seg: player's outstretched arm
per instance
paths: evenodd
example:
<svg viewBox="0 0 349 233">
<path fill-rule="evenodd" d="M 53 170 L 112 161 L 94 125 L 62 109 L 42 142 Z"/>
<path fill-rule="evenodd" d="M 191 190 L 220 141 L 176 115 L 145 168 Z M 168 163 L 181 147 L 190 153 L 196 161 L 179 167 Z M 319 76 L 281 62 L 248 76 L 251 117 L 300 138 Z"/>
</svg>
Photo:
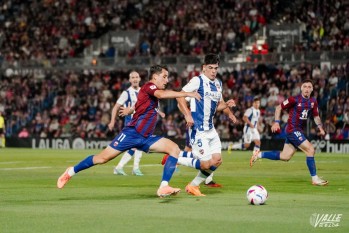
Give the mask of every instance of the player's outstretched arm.
<svg viewBox="0 0 349 233">
<path fill-rule="evenodd" d="M 156 90 L 153 95 L 159 99 L 169 99 L 173 98 L 188 97 L 194 98 L 198 100 L 202 99 L 198 92 L 180 92 L 169 90 Z"/>
</svg>

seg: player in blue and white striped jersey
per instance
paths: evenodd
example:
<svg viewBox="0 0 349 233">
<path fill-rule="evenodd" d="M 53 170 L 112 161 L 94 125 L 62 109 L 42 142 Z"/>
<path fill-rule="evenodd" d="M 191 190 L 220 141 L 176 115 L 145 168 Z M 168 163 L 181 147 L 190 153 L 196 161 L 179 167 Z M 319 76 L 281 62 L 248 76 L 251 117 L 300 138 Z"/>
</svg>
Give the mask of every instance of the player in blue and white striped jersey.
<svg viewBox="0 0 349 233">
<path fill-rule="evenodd" d="M 191 99 L 190 102 L 190 110 L 187 106 L 185 98 L 177 98 L 179 108 L 184 115 L 189 129 L 190 143 L 192 146 L 192 151 L 196 158 L 198 158 L 200 162 L 200 169 L 198 174 L 186 187 L 186 191 L 190 194 L 197 196 L 206 196 L 199 191 L 200 184 L 215 170 L 222 164 L 221 147 L 221 143 L 220 138 L 213 124 L 213 118 L 216 111 L 226 109 L 230 111 L 222 97 L 222 82 L 216 78 L 219 65 L 219 56 L 215 54 L 208 54 L 205 57 L 202 73 L 198 76 L 192 78 L 189 83 L 184 86 L 182 91 L 187 92 L 191 92 L 195 91 L 199 93 L 202 98 L 198 101 Z M 235 124 L 236 121 L 235 116 L 230 112 L 229 117 Z"/>
<path fill-rule="evenodd" d="M 243 117 L 243 122 L 244 120 L 245 124 L 243 131 L 243 138 L 242 143 L 238 143 L 234 144 L 231 146 L 229 146 L 228 151 L 231 149 L 238 149 L 243 150 L 249 148 L 250 145 L 253 140 L 254 144 L 254 151 L 259 151 L 261 143 L 260 138 L 260 134 L 258 130 L 259 120 L 261 114 L 260 113 L 260 99 L 259 97 L 255 97 L 253 101 L 252 106 L 246 110 Z"/>
</svg>

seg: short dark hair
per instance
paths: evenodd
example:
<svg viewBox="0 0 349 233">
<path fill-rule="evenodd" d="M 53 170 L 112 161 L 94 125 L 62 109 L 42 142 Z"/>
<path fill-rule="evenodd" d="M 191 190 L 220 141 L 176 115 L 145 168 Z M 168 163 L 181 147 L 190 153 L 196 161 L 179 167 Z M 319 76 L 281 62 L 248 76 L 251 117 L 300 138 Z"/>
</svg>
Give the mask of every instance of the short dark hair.
<svg viewBox="0 0 349 233">
<path fill-rule="evenodd" d="M 253 102 L 258 101 L 260 101 L 260 97 L 259 96 L 255 96 L 257 97 L 254 97 Z"/>
<path fill-rule="evenodd" d="M 305 78 L 302 82 L 302 86 L 304 83 L 311 83 L 313 87 L 314 85 L 314 84 L 312 80 L 308 78 L 306 80 Z"/>
<path fill-rule="evenodd" d="M 219 64 L 220 62 L 220 60 L 219 55 L 211 53 L 209 54 L 207 54 L 204 59 L 204 63 L 205 65 L 210 64 Z"/>
<path fill-rule="evenodd" d="M 164 68 L 167 72 L 168 71 L 168 67 L 165 65 L 161 65 L 157 64 L 159 65 L 154 65 L 150 67 L 149 74 L 149 80 L 152 79 L 153 74 L 157 74 L 161 73 Z"/>
</svg>

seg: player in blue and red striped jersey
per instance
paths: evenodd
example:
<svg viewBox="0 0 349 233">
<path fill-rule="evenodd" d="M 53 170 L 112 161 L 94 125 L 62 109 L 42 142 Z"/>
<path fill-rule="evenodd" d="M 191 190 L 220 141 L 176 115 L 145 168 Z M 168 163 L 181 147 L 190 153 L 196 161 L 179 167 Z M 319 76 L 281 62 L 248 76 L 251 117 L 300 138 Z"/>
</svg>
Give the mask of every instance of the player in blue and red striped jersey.
<svg viewBox="0 0 349 233">
<path fill-rule="evenodd" d="M 137 102 L 135 106 L 135 112 L 131 121 L 113 140 L 108 147 L 96 155 L 91 155 L 87 157 L 75 166 L 69 168 L 57 179 L 57 188 L 63 188 L 73 175 L 81 171 L 89 168 L 98 164 L 103 164 L 113 159 L 123 152 L 128 150 L 134 148 L 147 152 L 151 151 L 154 152 L 167 153 L 171 155 L 165 164 L 161 183 L 156 195 L 160 197 L 164 197 L 177 194 L 181 190 L 178 188 L 173 188 L 169 186 L 169 182 L 175 170 L 180 150 L 177 144 L 166 138 L 159 136 L 153 135 L 156 124 L 158 111 L 159 99 L 163 99 L 183 97 L 191 97 L 200 100 L 201 98 L 197 92 L 178 92 L 170 90 L 164 90 L 168 81 L 168 71 L 167 67 L 159 65 L 155 65 L 150 68 L 150 80 L 140 89 Z"/>
<path fill-rule="evenodd" d="M 320 135 L 324 136 L 325 132 L 322 126 L 318 110 L 318 104 L 315 98 L 310 96 L 313 90 L 313 82 L 309 79 L 307 79 L 302 82 L 300 95 L 290 97 L 281 104 L 276 107 L 275 114 L 275 120 L 271 128 L 272 132 L 280 132 L 280 115 L 282 110 L 288 110 L 289 115 L 288 122 L 286 129 L 286 139 L 283 150 L 281 152 L 277 151 L 271 151 L 265 152 L 255 151 L 250 160 L 250 166 L 252 167 L 255 162 L 260 158 L 264 158 L 274 160 L 278 160 L 289 161 L 297 150 L 297 147 L 306 154 L 306 163 L 312 178 L 312 184 L 322 186 L 328 184 L 328 181 L 322 179 L 317 175 L 315 162 L 314 158 L 315 150 L 312 144 L 307 139 L 304 134 L 304 130 L 307 120 L 312 116 L 320 132 Z"/>
</svg>

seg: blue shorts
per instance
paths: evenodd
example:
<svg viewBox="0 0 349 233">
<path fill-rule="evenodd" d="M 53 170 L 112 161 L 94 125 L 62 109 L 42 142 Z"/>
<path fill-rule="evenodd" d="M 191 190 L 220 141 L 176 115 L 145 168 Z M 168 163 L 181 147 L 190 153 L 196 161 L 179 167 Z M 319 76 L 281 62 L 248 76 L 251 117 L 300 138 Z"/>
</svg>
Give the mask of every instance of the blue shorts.
<svg viewBox="0 0 349 233">
<path fill-rule="evenodd" d="M 286 135 L 286 139 L 285 143 L 287 144 L 291 144 L 290 143 L 294 146 L 298 148 L 303 142 L 307 140 L 307 139 L 303 133 L 299 131 L 294 131 L 296 132 L 288 133 Z"/>
<path fill-rule="evenodd" d="M 145 152 L 148 153 L 151 146 L 152 145 L 163 137 L 154 135 L 148 136 L 150 137 L 145 137 L 137 132 L 134 127 L 125 127 L 112 141 L 109 145 L 111 147 L 116 150 L 121 151 L 126 151 L 133 148 L 136 148 Z"/>
</svg>

